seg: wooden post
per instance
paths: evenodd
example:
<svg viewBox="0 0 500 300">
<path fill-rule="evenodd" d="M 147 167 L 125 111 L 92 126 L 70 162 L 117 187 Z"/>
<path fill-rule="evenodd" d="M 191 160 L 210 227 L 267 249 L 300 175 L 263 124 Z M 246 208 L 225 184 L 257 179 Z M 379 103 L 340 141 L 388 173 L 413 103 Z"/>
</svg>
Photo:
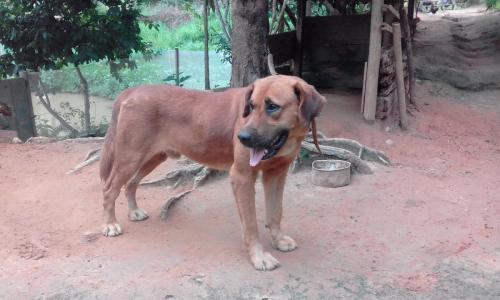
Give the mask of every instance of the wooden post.
<svg viewBox="0 0 500 300">
<path fill-rule="evenodd" d="M 364 110 L 365 99 L 366 91 L 366 86 L 367 68 L 367 62 L 365 62 L 364 65 L 363 81 L 362 92 L 361 106 L 360 109 L 361 114 L 363 114 Z"/>
<path fill-rule="evenodd" d="M 399 105 L 400 119 L 400 125 L 403 130 L 406 130 L 408 127 L 408 122 L 407 118 L 405 93 L 404 78 L 403 60 L 402 56 L 401 37 L 401 31 L 399 23 L 392 23 L 393 37 L 394 56 L 396 72 L 397 89 L 397 93 Z"/>
<path fill-rule="evenodd" d="M 364 118 L 369 121 L 374 121 L 375 119 L 378 83 L 381 49 L 381 42 L 382 8 L 383 0 L 372 0 L 370 33 L 369 50 L 367 72 L 367 78 L 364 109 Z"/>
<path fill-rule="evenodd" d="M 411 31 L 410 30 L 412 38 L 414 34 L 414 32 L 413 24 L 415 5 L 415 1 L 413 0 L 408 0 L 408 21 L 410 25 Z"/>
<path fill-rule="evenodd" d="M 205 90 L 209 90 L 210 89 L 209 68 L 209 56 L 208 41 L 209 37 L 208 28 L 208 0 L 205 0 L 204 3 L 203 11 L 204 31 L 204 64 L 205 86 Z M 223 26 L 222 22 L 220 26 Z"/>
<path fill-rule="evenodd" d="M 312 15 L 312 0 L 306 0 L 306 10 L 305 14 L 308 18 L 309 17 Z"/>
<path fill-rule="evenodd" d="M 297 0 L 297 12 L 296 35 L 296 48 L 294 62 L 293 75 L 300 77 L 302 72 L 302 60 L 303 46 L 302 41 L 303 23 L 305 16 L 305 0 Z"/>
<path fill-rule="evenodd" d="M 9 95 L 6 98 L 12 108 L 12 115 L 10 118 L 15 120 L 9 120 L 9 124 L 11 127 L 13 122 L 15 127 L 10 129 L 16 129 L 18 138 L 25 141 L 29 138 L 37 135 L 36 130 L 35 120 L 33 112 L 32 102 L 28 77 L 28 73 L 22 70 L 20 73 L 21 78 L 16 78 L 4 80 L 2 82 L 0 95 L 4 96 L 7 91 Z"/>
<path fill-rule="evenodd" d="M 416 104 L 415 93 L 415 72 L 413 58 L 413 54 L 411 36 L 409 23 L 406 10 L 401 5 L 400 10 L 400 18 L 402 27 L 402 31 L 405 39 L 405 43 L 407 52 L 407 62 L 408 72 L 409 88 L 409 92 L 410 96 L 409 101 L 412 104 Z"/>
<path fill-rule="evenodd" d="M 180 80 L 179 63 L 179 49 L 177 48 L 175 48 L 175 75 L 176 73 L 175 81 L 177 86 L 181 85 L 180 84 Z"/>
</svg>

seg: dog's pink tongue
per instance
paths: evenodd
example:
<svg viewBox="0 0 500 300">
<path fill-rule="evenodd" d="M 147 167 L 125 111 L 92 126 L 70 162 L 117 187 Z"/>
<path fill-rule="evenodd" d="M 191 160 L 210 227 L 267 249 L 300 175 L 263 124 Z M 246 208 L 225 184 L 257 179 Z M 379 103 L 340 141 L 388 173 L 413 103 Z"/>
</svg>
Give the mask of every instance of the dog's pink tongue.
<svg viewBox="0 0 500 300">
<path fill-rule="evenodd" d="M 265 154 L 264 150 L 259 150 L 252 148 L 250 150 L 250 160 L 249 162 L 250 166 L 254 167 L 261 161 Z"/>
</svg>

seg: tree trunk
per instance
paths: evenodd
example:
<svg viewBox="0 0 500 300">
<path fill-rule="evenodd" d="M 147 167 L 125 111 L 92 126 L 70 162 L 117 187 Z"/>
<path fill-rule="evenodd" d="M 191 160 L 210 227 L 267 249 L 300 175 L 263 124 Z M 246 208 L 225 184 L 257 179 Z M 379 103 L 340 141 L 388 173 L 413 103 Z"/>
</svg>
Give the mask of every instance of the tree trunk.
<svg viewBox="0 0 500 300">
<path fill-rule="evenodd" d="M 232 32 L 232 70 L 231 87 L 240 87 L 248 85 L 257 79 L 268 75 L 267 64 L 267 56 L 269 24 L 268 15 L 268 0 L 257 0 L 253 1 L 247 0 L 236 0 L 232 2 L 233 29 Z"/>
<path fill-rule="evenodd" d="M 81 86 L 81 90 L 84 96 L 84 106 L 85 128 L 85 133 L 88 134 L 90 133 L 91 122 L 90 121 L 90 103 L 89 94 L 88 83 L 87 81 L 81 72 L 81 71 L 78 65 L 75 65 L 76 70 L 79 77 Z"/>
<path fill-rule="evenodd" d="M 312 0 L 306 0 L 306 17 L 310 17 L 312 14 Z"/>
</svg>

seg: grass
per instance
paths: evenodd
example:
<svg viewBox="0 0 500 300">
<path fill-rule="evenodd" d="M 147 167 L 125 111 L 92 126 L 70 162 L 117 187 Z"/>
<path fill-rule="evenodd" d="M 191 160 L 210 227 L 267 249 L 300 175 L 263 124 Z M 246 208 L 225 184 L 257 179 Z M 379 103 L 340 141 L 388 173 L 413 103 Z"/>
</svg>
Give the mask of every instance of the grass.
<svg viewBox="0 0 500 300">
<path fill-rule="evenodd" d="M 145 42 L 150 43 L 155 53 L 160 53 L 164 50 L 178 48 L 184 50 L 204 50 L 204 32 L 202 19 L 198 18 L 192 18 L 190 21 L 179 26 L 174 29 L 169 28 L 163 24 L 158 25 L 158 30 L 153 28 L 151 29 L 145 25 L 141 25 L 141 36 Z M 221 31 L 220 26 L 215 16 L 212 14 L 209 18 L 209 35 L 212 36 L 219 34 Z M 214 49 L 215 45 L 211 44 L 210 48 Z"/>
</svg>

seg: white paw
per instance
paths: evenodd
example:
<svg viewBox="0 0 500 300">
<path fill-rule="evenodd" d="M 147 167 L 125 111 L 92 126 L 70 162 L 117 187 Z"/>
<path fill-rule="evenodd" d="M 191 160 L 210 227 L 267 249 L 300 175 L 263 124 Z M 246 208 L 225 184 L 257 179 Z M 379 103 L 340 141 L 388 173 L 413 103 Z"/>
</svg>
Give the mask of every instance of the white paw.
<svg viewBox="0 0 500 300">
<path fill-rule="evenodd" d="M 103 235 L 109 237 L 117 236 L 123 233 L 120 225 L 117 223 L 112 223 L 110 224 L 106 224 L 103 229 L 102 232 Z"/>
<path fill-rule="evenodd" d="M 276 269 L 280 265 L 278 260 L 273 257 L 270 253 L 266 252 L 259 252 L 261 253 L 251 256 L 251 260 L 256 270 L 263 271 L 270 271 Z"/>
<path fill-rule="evenodd" d="M 283 234 L 280 238 L 274 239 L 273 240 L 273 247 L 278 250 L 285 252 L 293 251 L 297 248 L 297 244 L 291 237 L 284 235 Z"/>
<path fill-rule="evenodd" d="M 136 209 L 131 211 L 129 211 L 128 216 L 129 216 L 129 220 L 134 221 L 142 221 L 148 218 L 149 217 L 146 211 L 143 210 L 139 208 Z"/>
</svg>

